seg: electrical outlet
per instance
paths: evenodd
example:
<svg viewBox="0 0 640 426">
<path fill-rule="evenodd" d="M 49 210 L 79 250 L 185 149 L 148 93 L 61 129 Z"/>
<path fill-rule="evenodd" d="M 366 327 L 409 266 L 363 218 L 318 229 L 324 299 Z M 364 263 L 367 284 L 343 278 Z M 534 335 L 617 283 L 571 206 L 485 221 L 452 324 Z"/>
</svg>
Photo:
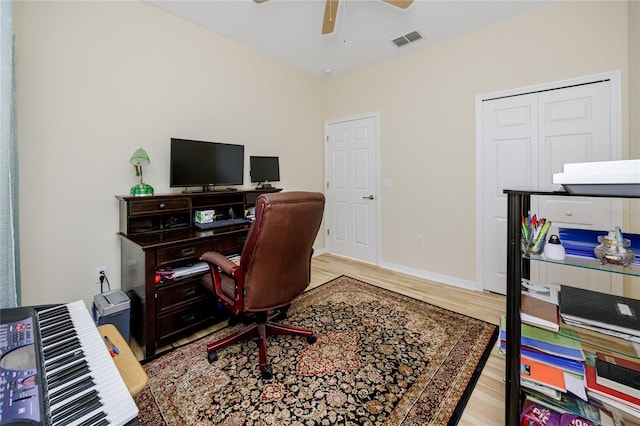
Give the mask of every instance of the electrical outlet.
<svg viewBox="0 0 640 426">
<path fill-rule="evenodd" d="M 101 267 L 97 267 L 95 270 L 95 282 L 96 284 L 100 284 L 100 275 L 102 271 L 107 277 L 108 275 L 108 268 L 107 266 L 103 266 Z"/>
<path fill-rule="evenodd" d="M 421 234 L 416 234 L 415 238 L 415 242 L 416 246 L 422 246 L 423 244 L 423 235 Z"/>
</svg>

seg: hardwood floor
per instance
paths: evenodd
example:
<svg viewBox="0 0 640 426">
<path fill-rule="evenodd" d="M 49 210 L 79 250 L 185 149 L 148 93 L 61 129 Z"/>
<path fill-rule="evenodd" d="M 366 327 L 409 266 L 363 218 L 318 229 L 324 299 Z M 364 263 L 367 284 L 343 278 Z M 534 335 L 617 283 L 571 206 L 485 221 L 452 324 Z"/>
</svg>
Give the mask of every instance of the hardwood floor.
<svg viewBox="0 0 640 426">
<path fill-rule="evenodd" d="M 328 254 L 323 254 L 312 259 L 311 289 L 343 274 L 454 311 L 498 325 L 500 316 L 505 311 L 505 297 L 496 294 L 466 290 L 383 269 L 374 265 Z M 504 380 L 505 360 L 494 347 L 470 398 L 460 421 L 459 425 L 504 425 L 504 399 L 505 387 Z M 174 343 L 174 345 L 181 345 L 210 333 L 224 324 L 204 330 Z M 164 348 L 160 348 L 158 352 L 162 352 Z"/>
</svg>

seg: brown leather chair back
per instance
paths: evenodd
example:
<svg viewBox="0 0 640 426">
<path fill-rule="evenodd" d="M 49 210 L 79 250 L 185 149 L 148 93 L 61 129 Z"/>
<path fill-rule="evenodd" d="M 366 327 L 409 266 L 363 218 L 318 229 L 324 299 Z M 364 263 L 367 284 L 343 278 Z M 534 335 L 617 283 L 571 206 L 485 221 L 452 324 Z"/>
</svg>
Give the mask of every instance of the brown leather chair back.
<svg viewBox="0 0 640 426">
<path fill-rule="evenodd" d="M 256 203 L 256 216 L 248 235 L 241 257 L 240 265 L 244 273 L 245 294 L 244 299 L 245 311 L 264 311 L 287 305 L 308 286 L 310 278 L 310 262 L 313 251 L 312 247 L 322 221 L 325 198 L 321 193 L 291 191 L 287 192 L 263 194 L 258 197 Z"/>
</svg>

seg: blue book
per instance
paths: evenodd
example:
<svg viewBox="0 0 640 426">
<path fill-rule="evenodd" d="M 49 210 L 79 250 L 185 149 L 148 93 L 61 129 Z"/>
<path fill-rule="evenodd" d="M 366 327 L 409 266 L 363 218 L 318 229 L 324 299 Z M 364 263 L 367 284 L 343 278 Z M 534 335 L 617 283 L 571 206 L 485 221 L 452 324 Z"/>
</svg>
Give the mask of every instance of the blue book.
<svg viewBox="0 0 640 426">
<path fill-rule="evenodd" d="M 607 235 L 609 231 L 599 230 L 593 230 L 570 228 L 558 228 L 558 234 L 567 255 L 595 258 L 595 255 L 593 251 L 598 244 L 597 236 Z M 634 251 L 635 256 L 634 263 L 640 263 L 640 234 L 627 233 L 623 233 L 623 237 L 630 240 L 631 244 L 630 249 Z"/>
</svg>

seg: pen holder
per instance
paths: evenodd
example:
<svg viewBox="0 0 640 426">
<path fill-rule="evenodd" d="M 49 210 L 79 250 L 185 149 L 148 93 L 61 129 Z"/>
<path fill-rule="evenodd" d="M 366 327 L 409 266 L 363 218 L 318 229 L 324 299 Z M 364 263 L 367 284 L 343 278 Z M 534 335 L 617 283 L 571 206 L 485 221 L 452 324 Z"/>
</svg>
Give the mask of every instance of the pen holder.
<svg viewBox="0 0 640 426">
<path fill-rule="evenodd" d="M 544 249 L 545 244 L 545 240 L 544 238 L 536 244 L 536 241 L 532 241 L 521 238 L 521 248 L 523 255 L 527 256 L 532 255 L 538 255 L 542 253 Z"/>
</svg>

